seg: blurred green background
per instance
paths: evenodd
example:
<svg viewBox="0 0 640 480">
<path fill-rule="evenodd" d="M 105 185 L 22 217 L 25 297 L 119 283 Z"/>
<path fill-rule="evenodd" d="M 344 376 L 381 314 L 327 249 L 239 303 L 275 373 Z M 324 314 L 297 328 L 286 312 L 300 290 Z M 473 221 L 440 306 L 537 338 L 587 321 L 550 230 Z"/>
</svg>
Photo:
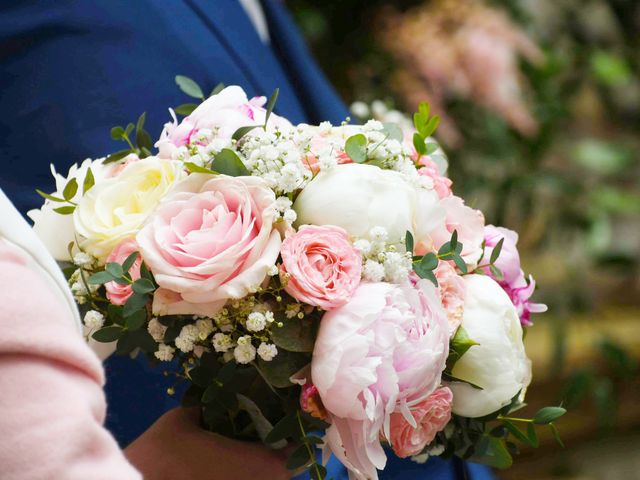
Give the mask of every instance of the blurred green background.
<svg viewBox="0 0 640 480">
<path fill-rule="evenodd" d="M 364 101 L 373 116 L 389 118 L 413 110 L 424 99 L 444 118 L 436 136 L 448 153 L 454 192 L 485 212 L 487 222 L 518 230 L 525 271 L 534 274 L 540 288 L 535 298 L 548 304 L 550 312 L 537 318 L 525 341 L 534 365 L 534 384 L 528 397 L 532 413 L 541 405 L 563 402 L 571 411 L 559 424 L 567 448 L 559 450 L 549 438 L 538 450 L 524 450 L 511 470 L 498 474 L 503 478 L 640 479 L 640 161 L 640 2 L 635 0 L 434 0 L 427 1 L 339 0 L 331 1 L 289 0 L 288 4 L 322 66 L 346 102 Z M 355 113 L 362 114 L 363 104 L 354 105 Z"/>
</svg>

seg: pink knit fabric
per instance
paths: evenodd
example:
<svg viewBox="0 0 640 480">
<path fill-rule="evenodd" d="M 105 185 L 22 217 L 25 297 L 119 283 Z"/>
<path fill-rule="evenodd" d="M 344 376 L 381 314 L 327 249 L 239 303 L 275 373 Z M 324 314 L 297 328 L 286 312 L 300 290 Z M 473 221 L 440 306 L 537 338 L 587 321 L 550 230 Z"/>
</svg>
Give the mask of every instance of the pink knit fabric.
<svg viewBox="0 0 640 480">
<path fill-rule="evenodd" d="M 103 392 L 104 376 L 100 361 L 83 340 L 70 317 L 69 309 L 56 294 L 40 272 L 28 266 L 23 254 L 19 249 L 0 239 L 0 477 L 4 480 L 135 480 L 142 477 L 127 461 L 113 438 L 102 425 L 105 417 L 106 405 Z"/>
</svg>

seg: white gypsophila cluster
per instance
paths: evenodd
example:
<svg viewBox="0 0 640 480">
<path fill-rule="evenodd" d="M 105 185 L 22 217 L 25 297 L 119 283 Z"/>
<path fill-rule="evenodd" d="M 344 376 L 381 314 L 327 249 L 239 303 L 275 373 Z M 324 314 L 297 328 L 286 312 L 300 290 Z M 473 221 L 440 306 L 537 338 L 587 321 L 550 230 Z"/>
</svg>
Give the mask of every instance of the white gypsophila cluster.
<svg viewBox="0 0 640 480">
<path fill-rule="evenodd" d="M 259 332 L 265 329 L 266 323 L 266 319 L 263 313 L 257 312 L 253 312 L 247 317 L 246 324 L 247 330 L 254 332 Z"/>
<path fill-rule="evenodd" d="M 439 456 L 443 453 L 445 449 L 444 445 L 440 444 L 438 444 L 428 447 L 426 451 L 420 454 L 412 456 L 411 459 L 414 463 L 423 464 L 431 457 L 435 456 Z"/>
<path fill-rule="evenodd" d="M 69 285 L 75 300 L 80 306 L 86 303 L 88 295 L 97 292 L 100 286 L 92 284 L 88 284 L 89 290 L 87 290 L 85 283 L 81 276 L 81 270 L 77 269 L 71 276 L 69 279 Z"/>
<path fill-rule="evenodd" d="M 240 151 L 244 158 L 244 163 L 253 175 L 263 178 L 269 187 L 279 195 L 290 193 L 304 187 L 312 177 L 311 171 L 305 167 L 302 160 L 307 150 L 310 139 L 303 128 L 296 128 L 286 132 L 258 130 L 243 141 Z"/>
<path fill-rule="evenodd" d="M 291 303 L 286 305 L 285 312 L 285 316 L 290 319 L 293 318 L 298 315 L 301 311 L 301 305 L 297 303 Z"/>
<path fill-rule="evenodd" d="M 279 271 L 278 267 L 275 265 L 273 265 L 269 267 L 267 271 L 267 274 L 272 277 L 278 275 Z"/>
<path fill-rule="evenodd" d="M 275 200 L 274 207 L 279 216 L 285 223 L 287 227 L 291 227 L 297 218 L 296 212 L 291 208 L 293 204 L 289 198 L 285 196 L 280 196 Z M 275 273 L 271 274 L 272 276 L 277 274 L 277 266 Z"/>
<path fill-rule="evenodd" d="M 78 267 L 86 269 L 92 267 L 96 259 L 90 255 L 84 252 L 77 252 L 73 257 L 73 263 Z"/>
<path fill-rule="evenodd" d="M 237 345 L 233 352 L 234 357 L 237 363 L 244 364 L 249 363 L 255 359 L 256 355 L 256 349 L 251 342 L 252 338 L 248 335 L 239 337 L 237 341 Z"/>
<path fill-rule="evenodd" d="M 213 335 L 212 340 L 212 344 L 216 352 L 220 353 L 224 353 L 228 351 L 235 346 L 232 338 L 230 335 L 219 332 Z"/>
<path fill-rule="evenodd" d="M 105 319 L 103 314 L 95 310 L 90 310 L 86 312 L 83 321 L 84 325 L 91 329 L 98 329 L 102 327 Z"/>
<path fill-rule="evenodd" d="M 214 129 L 201 129 L 191 135 L 189 139 L 189 143 L 176 149 L 172 155 L 172 159 L 193 163 L 199 166 L 204 166 L 210 163 L 213 158 L 224 149 L 233 147 L 233 140 L 230 138 L 218 137 L 218 128 L 214 126 Z"/>
<path fill-rule="evenodd" d="M 394 243 L 390 244 L 387 231 L 383 227 L 375 226 L 369 232 L 369 239 L 359 239 L 354 242 L 354 247 L 361 252 L 363 260 L 362 276 L 365 281 L 374 282 L 386 281 L 392 283 L 402 283 L 406 281 L 412 269 L 412 260 L 410 254 L 398 252 Z"/>
<path fill-rule="evenodd" d="M 412 176 L 417 176 L 416 170 L 411 159 L 411 149 L 400 140 L 393 138 L 389 138 L 388 133 L 384 131 L 384 126 L 380 121 L 374 120 L 369 120 L 366 124 L 362 126 L 362 132 L 367 139 L 367 157 L 368 161 L 374 161 L 383 168 L 393 169 Z"/>
<path fill-rule="evenodd" d="M 206 340 L 209 335 L 215 330 L 212 319 L 207 318 L 202 319 L 198 319 L 195 324 L 198 332 L 198 339 L 202 341 Z"/>
<path fill-rule="evenodd" d="M 182 352 L 187 353 L 192 351 L 199 336 L 198 326 L 190 324 L 182 327 L 182 328 L 179 334 L 176 338 L 174 342 L 177 348 L 181 350 Z"/>
<path fill-rule="evenodd" d="M 148 322 L 147 328 L 148 332 L 151 336 L 157 343 L 161 343 L 163 341 L 167 328 L 166 326 L 162 325 L 158 319 L 154 317 Z"/>
<path fill-rule="evenodd" d="M 158 350 L 153 354 L 158 360 L 168 362 L 172 360 L 174 355 L 175 349 L 169 345 L 163 343 L 158 344 Z"/>
<path fill-rule="evenodd" d="M 278 353 L 277 347 L 273 344 L 269 344 L 262 342 L 257 349 L 257 353 L 260 358 L 265 361 L 270 361 L 274 359 Z"/>
<path fill-rule="evenodd" d="M 225 332 L 229 332 L 233 330 L 233 320 L 229 317 L 227 308 L 223 308 L 220 312 L 218 312 L 213 316 L 213 320 L 216 326 L 220 331 Z"/>
</svg>

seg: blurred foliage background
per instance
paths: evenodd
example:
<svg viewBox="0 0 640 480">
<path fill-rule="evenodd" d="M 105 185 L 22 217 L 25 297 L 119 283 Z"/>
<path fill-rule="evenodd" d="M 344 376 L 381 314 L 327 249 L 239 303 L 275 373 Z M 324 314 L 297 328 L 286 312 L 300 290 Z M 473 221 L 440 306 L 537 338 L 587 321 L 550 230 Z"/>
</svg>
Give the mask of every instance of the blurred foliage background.
<svg viewBox="0 0 640 480">
<path fill-rule="evenodd" d="M 499 474 L 503 477 L 629 479 L 640 478 L 640 274 L 640 1 L 634 0 L 324 0 L 287 0 L 319 62 L 347 102 L 363 101 L 372 104 L 373 115 L 397 115 L 394 109 L 411 112 L 425 99 L 443 118 L 437 137 L 447 150 L 455 192 L 486 213 L 487 223 L 499 224 L 518 231 L 525 270 L 534 274 L 540 287 L 536 299 L 548 304 L 551 312 L 540 317 L 527 336 L 527 347 L 534 363 L 535 384 L 528 398 L 532 411 L 542 404 L 562 401 L 571 409 L 562 429 L 567 449 L 559 450 L 549 442 L 536 451 L 525 451 L 512 470 Z"/>
</svg>

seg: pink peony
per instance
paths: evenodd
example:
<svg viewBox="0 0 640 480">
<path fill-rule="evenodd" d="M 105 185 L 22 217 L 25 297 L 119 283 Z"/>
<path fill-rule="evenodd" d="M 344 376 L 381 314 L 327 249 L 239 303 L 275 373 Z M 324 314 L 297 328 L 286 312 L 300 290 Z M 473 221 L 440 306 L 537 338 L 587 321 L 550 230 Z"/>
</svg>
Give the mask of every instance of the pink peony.
<svg viewBox="0 0 640 480">
<path fill-rule="evenodd" d="M 452 195 L 451 184 L 452 186 L 452 181 L 447 177 L 440 175 L 438 167 L 428 156 L 423 156 L 419 158 L 419 163 L 422 167 L 418 169 L 418 174 L 424 176 L 430 177 L 433 182 L 435 191 L 441 199 Z"/>
<path fill-rule="evenodd" d="M 204 129 L 212 131 L 217 130 L 217 138 L 231 138 L 233 134 L 238 128 L 251 125 L 263 125 L 265 120 L 266 111 L 263 107 L 266 102 L 266 97 L 255 97 L 249 100 L 242 88 L 235 86 L 230 86 L 201 103 L 190 115 L 186 117 L 178 124 L 174 114 L 173 122 L 165 124 L 159 140 L 156 144 L 160 158 L 174 158 L 177 148 L 189 144 L 193 135 L 197 134 L 199 130 Z M 284 118 L 272 113 L 269 118 L 269 126 L 283 129 L 292 127 L 290 123 Z"/>
<path fill-rule="evenodd" d="M 447 314 L 447 318 L 449 323 L 449 334 L 453 335 L 461 323 L 463 315 L 466 289 L 464 280 L 448 262 L 440 262 L 435 272 L 438 283 L 438 289 L 443 306 Z"/>
<path fill-rule="evenodd" d="M 531 302 L 529 298 L 533 295 L 535 288 L 535 282 L 532 276 L 527 280 L 521 268 L 519 253 L 516 246 L 518 239 L 517 233 L 506 228 L 489 225 L 485 227 L 485 250 L 484 259 L 488 262 L 495 246 L 504 237 L 503 245 L 499 256 L 495 263 L 502 273 L 504 278 L 498 279 L 486 267 L 485 272 L 497 281 L 509 296 L 517 310 L 522 326 L 532 326 L 531 313 L 541 313 L 547 311 L 547 305 Z"/>
<path fill-rule="evenodd" d="M 133 292 L 131 285 L 124 285 L 114 282 L 109 282 L 105 284 L 106 291 L 106 295 L 110 302 L 115 305 L 124 305 Z M 138 251 L 138 246 L 134 238 L 130 238 L 122 241 L 116 246 L 107 258 L 107 263 L 115 262 L 121 264 L 133 253 Z M 140 279 L 140 271 L 142 260 L 139 254 L 130 269 L 129 273 L 133 281 Z"/>
<path fill-rule="evenodd" d="M 332 310 L 346 303 L 351 297 L 360 282 L 362 261 L 360 253 L 352 246 L 344 229 L 333 226 L 302 226 L 298 232 L 287 236 L 281 247 L 282 262 L 281 271 L 289 275 L 285 290 L 298 301 L 319 307 L 325 310 Z"/>
<path fill-rule="evenodd" d="M 141 253 L 160 287 L 154 297 L 153 309 L 156 314 L 189 314 L 214 315 L 229 298 L 241 298 L 258 288 L 277 259 L 281 243 L 280 234 L 272 227 L 277 214 L 273 206 L 275 195 L 259 177 L 234 177 L 193 174 L 176 185 L 173 193 L 165 197 L 137 237 Z"/>
<path fill-rule="evenodd" d="M 463 248 L 461 255 L 467 264 L 472 265 L 476 264 L 482 253 L 482 244 L 484 237 L 484 217 L 481 211 L 466 206 L 461 198 L 453 195 L 440 199 L 441 206 L 444 207 L 446 214 L 446 221 L 430 234 L 437 250 L 440 246 L 449 241 L 454 230 L 457 231 L 459 242 L 463 244 Z M 425 252 L 420 252 L 417 254 L 422 254 Z"/>
<path fill-rule="evenodd" d="M 328 413 L 331 425 L 327 431 L 327 446 L 351 471 L 355 478 L 377 478 L 376 469 L 385 468 L 386 456 L 380 442 L 380 437 L 390 438 L 390 418 L 392 413 L 399 412 L 412 423 L 411 409 L 425 400 L 439 386 L 448 351 L 448 328 L 446 316 L 435 288 L 428 280 L 418 280 L 416 284 L 361 283 L 348 303 L 325 314 L 322 319 L 312 358 L 312 378 Z"/>
<path fill-rule="evenodd" d="M 433 441 L 437 433 L 443 430 L 451 418 L 451 406 L 453 399 L 453 395 L 449 387 L 441 387 L 431 394 L 428 398 L 411 408 L 412 422 L 408 421 L 402 413 L 396 412 L 391 415 L 390 426 L 391 435 L 390 442 L 393 449 L 397 456 L 403 458 L 420 454 L 425 447 Z"/>
</svg>

